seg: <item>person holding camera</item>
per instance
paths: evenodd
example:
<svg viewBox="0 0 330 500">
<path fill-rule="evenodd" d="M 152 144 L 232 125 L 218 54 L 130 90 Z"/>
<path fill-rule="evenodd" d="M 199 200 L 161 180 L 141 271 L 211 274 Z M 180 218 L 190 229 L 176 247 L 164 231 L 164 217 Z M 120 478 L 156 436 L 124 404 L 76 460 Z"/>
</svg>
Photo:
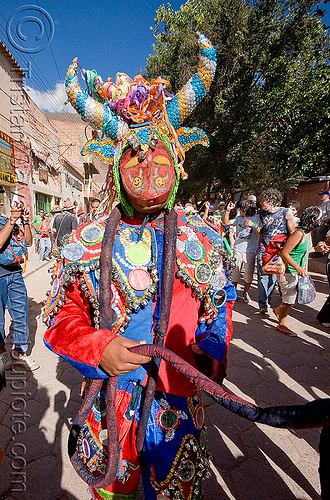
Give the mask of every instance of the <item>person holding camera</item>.
<svg viewBox="0 0 330 500">
<path fill-rule="evenodd" d="M 23 270 L 21 264 L 26 262 L 27 256 L 27 246 L 32 246 L 32 237 L 29 219 L 29 212 L 24 207 L 23 203 L 18 202 L 14 202 L 11 210 L 10 217 L 0 216 L 0 358 L 2 361 L 5 369 L 10 369 L 14 362 L 18 363 L 26 369 L 32 371 L 40 367 L 31 357 L 26 355 L 28 347 L 29 330 L 28 325 L 28 300 L 26 287 L 22 275 Z M 14 348 L 11 356 L 6 350 L 5 321 L 5 313 L 6 307 L 12 319 L 14 335 Z M 16 223 L 20 220 L 22 228 Z"/>
</svg>

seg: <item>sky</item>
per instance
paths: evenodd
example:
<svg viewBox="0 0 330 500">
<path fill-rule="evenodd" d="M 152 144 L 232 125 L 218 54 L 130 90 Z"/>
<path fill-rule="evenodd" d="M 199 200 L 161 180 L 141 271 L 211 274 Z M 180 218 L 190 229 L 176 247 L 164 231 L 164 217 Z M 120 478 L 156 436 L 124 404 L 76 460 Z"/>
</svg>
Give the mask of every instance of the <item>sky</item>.
<svg viewBox="0 0 330 500">
<path fill-rule="evenodd" d="M 114 80 L 117 72 L 124 72 L 133 77 L 145 67 L 149 55 L 153 53 L 154 36 L 149 27 L 153 25 L 157 8 L 165 1 L 159 0 L 138 1 L 134 0 L 103 0 L 103 2 L 93 2 L 85 0 L 29 0 L 2 0 L 0 10 L 0 37 L 27 75 L 25 84 L 32 98 L 42 110 L 53 112 L 61 111 L 75 112 L 69 103 L 63 108 L 66 98 L 63 82 L 67 69 L 74 57 L 78 57 L 79 66 L 89 69 L 96 69 L 105 82 L 109 76 Z M 325 22 L 330 25 L 330 2 L 319 5 L 327 11 Z M 183 0 L 174 0 L 170 2 L 174 10 L 178 10 Z"/>
</svg>

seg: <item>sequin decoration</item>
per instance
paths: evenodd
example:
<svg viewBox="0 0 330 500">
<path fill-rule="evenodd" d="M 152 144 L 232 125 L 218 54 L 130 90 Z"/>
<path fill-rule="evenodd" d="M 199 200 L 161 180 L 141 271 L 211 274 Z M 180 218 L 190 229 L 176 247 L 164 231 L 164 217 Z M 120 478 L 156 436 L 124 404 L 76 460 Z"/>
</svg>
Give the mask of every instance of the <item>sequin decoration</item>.
<svg viewBox="0 0 330 500">
<path fill-rule="evenodd" d="M 200 499 L 201 489 L 201 481 L 210 476 L 208 469 L 209 463 L 205 452 L 200 449 L 199 444 L 193 435 L 189 434 L 183 438 L 180 448 L 177 453 L 170 471 L 166 478 L 159 483 L 156 480 L 154 468 L 151 465 L 151 483 L 160 499 L 166 498 L 182 500 L 184 499 L 191 500 L 195 500 Z M 204 429 L 200 432 L 203 433 Z"/>
<path fill-rule="evenodd" d="M 94 224 L 92 224 L 83 228 L 81 232 L 81 237 L 84 242 L 88 244 L 93 244 L 98 242 L 102 239 L 103 233 L 103 232 L 100 227 Z"/>
<path fill-rule="evenodd" d="M 79 261 L 83 257 L 84 253 L 84 249 L 83 246 L 77 243 L 68 243 L 63 247 L 62 252 L 63 257 L 67 260 L 73 262 Z"/>
</svg>

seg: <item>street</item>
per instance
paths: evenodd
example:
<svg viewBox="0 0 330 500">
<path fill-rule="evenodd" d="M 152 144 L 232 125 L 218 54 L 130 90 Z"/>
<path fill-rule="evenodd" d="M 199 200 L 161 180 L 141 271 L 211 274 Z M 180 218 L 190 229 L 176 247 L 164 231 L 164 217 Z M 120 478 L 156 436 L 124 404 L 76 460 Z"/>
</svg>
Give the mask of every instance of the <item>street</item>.
<svg viewBox="0 0 330 500">
<path fill-rule="evenodd" d="M 1 427 L 0 442 L 7 454 L 1 469 L 0 499 L 47 500 L 90 500 L 88 489 L 72 468 L 66 452 L 69 426 L 80 405 L 79 393 L 82 377 L 70 365 L 59 359 L 44 346 L 42 338 L 45 328 L 41 319 L 42 302 L 49 287 L 49 263 L 26 277 L 29 297 L 30 337 L 33 357 L 40 365 L 40 369 L 32 373 L 7 371 L 7 387 L 0 393 L 0 415 Z M 302 404 L 317 398 L 329 397 L 330 391 L 329 360 L 330 332 L 316 322 L 315 316 L 329 293 L 325 275 L 312 273 L 318 293 L 314 302 L 306 306 L 296 306 L 292 311 L 288 324 L 298 335 L 297 339 L 286 337 L 275 331 L 276 319 L 271 311 L 269 316 L 259 314 L 256 301 L 257 293 L 255 278 L 251 290 L 252 301 L 248 305 L 239 298 L 234 309 L 234 335 L 229 349 L 226 388 L 262 407 L 291 404 Z M 320 429 L 292 431 L 253 424 L 229 412 L 205 397 L 209 450 L 212 456 L 211 464 L 212 478 L 203 482 L 207 500 L 263 500 L 318 499 L 320 491 L 318 473 L 318 446 Z M 274 297 L 274 306 L 280 301 L 277 291 Z M 145 498 L 141 492 L 139 499 Z"/>
</svg>

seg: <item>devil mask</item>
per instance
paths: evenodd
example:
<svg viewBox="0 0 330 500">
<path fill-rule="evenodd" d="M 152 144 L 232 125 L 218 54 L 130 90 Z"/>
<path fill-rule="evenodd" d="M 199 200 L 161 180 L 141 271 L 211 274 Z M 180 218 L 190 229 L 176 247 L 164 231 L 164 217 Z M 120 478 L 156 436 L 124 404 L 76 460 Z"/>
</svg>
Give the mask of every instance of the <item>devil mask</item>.
<svg viewBox="0 0 330 500">
<path fill-rule="evenodd" d="M 77 74 L 78 64 L 75 58 L 68 70 L 65 83 L 68 97 L 72 105 L 95 130 L 102 131 L 103 138 L 93 137 L 83 148 L 82 155 L 94 155 L 110 166 L 104 190 L 105 195 L 101 205 L 104 210 L 109 210 L 116 195 L 120 198 L 123 210 L 128 215 L 133 215 L 133 209 L 146 213 L 152 213 L 163 207 L 168 210 L 173 206 L 180 175 L 184 180 L 187 176 L 183 169 L 185 152 L 197 144 L 208 146 L 208 138 L 202 129 L 182 127 L 182 123 L 193 111 L 209 90 L 216 68 L 216 50 L 204 35 L 197 33 L 199 48 L 199 62 L 197 71 L 173 97 L 165 88 L 169 82 L 160 78 L 148 82 L 139 74 L 133 79 L 122 73 L 117 75 L 115 84 L 110 78 L 105 83 L 95 71 L 83 70 L 82 73 L 87 85 L 87 91 L 83 91 L 80 87 Z"/>
<path fill-rule="evenodd" d="M 123 152 L 119 165 L 119 172 L 122 184 L 128 200 L 134 209 L 142 213 L 152 213 L 163 208 L 166 204 L 170 196 L 175 183 L 175 171 L 173 159 L 169 151 L 163 142 L 159 140 L 154 150 L 149 149 L 144 160 L 139 161 L 139 152 L 129 148 Z"/>
</svg>

